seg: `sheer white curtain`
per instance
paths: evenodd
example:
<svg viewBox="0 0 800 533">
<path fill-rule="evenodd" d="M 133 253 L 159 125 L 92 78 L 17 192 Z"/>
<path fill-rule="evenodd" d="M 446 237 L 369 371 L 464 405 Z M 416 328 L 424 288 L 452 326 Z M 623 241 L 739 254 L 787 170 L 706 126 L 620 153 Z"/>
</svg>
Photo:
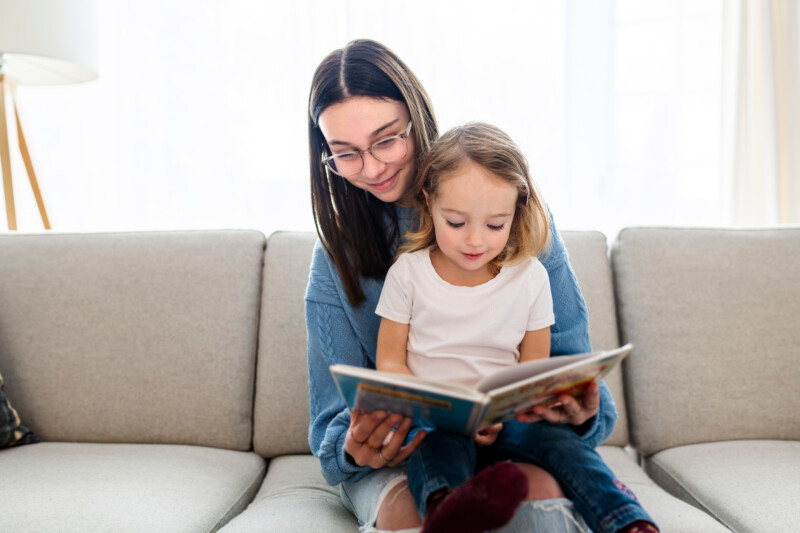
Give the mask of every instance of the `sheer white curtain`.
<svg viewBox="0 0 800 533">
<path fill-rule="evenodd" d="M 635 0 L 503 1 L 499 2 L 410 0 L 392 3 L 351 0 L 260 3 L 237 0 L 99 2 L 100 79 L 85 85 L 19 90 L 27 112 L 27 131 L 53 227 L 58 231 L 249 227 L 264 230 L 313 230 L 309 204 L 305 107 L 311 75 L 323 56 L 354 38 L 369 37 L 389 45 L 413 68 L 430 93 L 442 130 L 468 120 L 490 121 L 506 130 L 524 151 L 561 228 L 594 228 L 613 236 L 621 226 L 644 224 L 727 224 L 722 175 L 722 0 Z M 41 227 L 32 197 L 17 185 L 19 228 L 35 231 Z"/>
<path fill-rule="evenodd" d="M 724 98 L 728 125 L 723 160 L 729 182 L 729 200 L 730 218 L 733 223 L 745 225 L 800 223 L 800 87 L 800 11 L 795 0 L 731 0 L 725 4 L 725 28 L 727 36 L 726 79 Z"/>
</svg>

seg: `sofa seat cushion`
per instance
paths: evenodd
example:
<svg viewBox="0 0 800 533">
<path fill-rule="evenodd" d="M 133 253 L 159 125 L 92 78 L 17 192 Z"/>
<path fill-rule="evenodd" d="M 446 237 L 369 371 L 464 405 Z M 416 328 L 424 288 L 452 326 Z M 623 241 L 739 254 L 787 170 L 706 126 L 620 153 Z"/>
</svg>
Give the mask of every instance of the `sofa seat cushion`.
<svg viewBox="0 0 800 533">
<path fill-rule="evenodd" d="M 302 532 L 352 533 L 358 530 L 358 523 L 352 514 L 342 505 L 338 487 L 330 487 L 322 477 L 318 459 L 309 454 L 279 456 L 271 459 L 266 477 L 257 495 L 244 512 L 229 522 L 220 532 L 227 533 L 239 533 L 250 532 L 269 533 Z"/>
<path fill-rule="evenodd" d="M 263 486 L 248 508 L 224 527 L 222 533 L 277 532 L 312 532 L 351 533 L 357 530 L 357 521 L 341 503 L 338 488 L 328 486 L 321 475 L 318 460 L 310 455 L 287 455 L 272 459 Z M 663 531 L 679 531 L 683 533 L 704 533 L 729 532 L 724 526 L 705 513 L 669 494 L 655 484 L 638 465 L 633 457 L 620 447 L 612 446 L 601 446 L 598 451 L 620 480 L 634 492 L 648 511 L 661 526 Z"/>
<path fill-rule="evenodd" d="M 655 481 L 680 498 L 706 511 L 735 531 L 791 531 L 797 529 L 797 506 L 800 501 L 800 441 L 742 440 L 688 445 L 668 449 L 651 456 L 645 463 L 647 471 Z"/>
<path fill-rule="evenodd" d="M 624 449 L 616 446 L 600 446 L 598 451 L 606 463 L 620 480 L 633 492 L 644 508 L 653 518 L 664 532 L 701 533 L 727 532 L 730 530 L 713 518 L 696 508 L 668 493 L 654 482 L 637 463 L 636 459 Z"/>
<path fill-rule="evenodd" d="M 265 472 L 265 460 L 254 453 L 182 445 L 57 443 L 45 442 L 39 444 L 0 450 L 0 508 L 2 512 L 0 527 L 3 531 L 26 532 L 56 531 L 63 532 L 139 532 L 143 531 L 204 532 L 215 531 L 243 509 L 256 493 Z"/>
</svg>

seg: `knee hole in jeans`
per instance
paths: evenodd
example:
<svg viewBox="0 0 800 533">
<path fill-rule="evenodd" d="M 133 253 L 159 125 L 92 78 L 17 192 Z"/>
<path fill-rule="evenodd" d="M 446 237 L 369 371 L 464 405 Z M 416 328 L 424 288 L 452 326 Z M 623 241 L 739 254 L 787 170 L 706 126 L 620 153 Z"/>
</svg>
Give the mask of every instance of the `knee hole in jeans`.
<svg viewBox="0 0 800 533">
<path fill-rule="evenodd" d="M 566 497 L 558 482 L 550 473 L 538 466 L 525 463 L 515 463 L 516 466 L 525 473 L 528 478 L 529 488 L 528 500 L 546 500 Z"/>
<path fill-rule="evenodd" d="M 378 510 L 375 525 L 377 529 L 390 531 L 422 526 L 422 522 L 415 503 L 409 489 L 407 480 L 404 479 L 390 488 L 383 498 L 378 501 Z"/>
</svg>

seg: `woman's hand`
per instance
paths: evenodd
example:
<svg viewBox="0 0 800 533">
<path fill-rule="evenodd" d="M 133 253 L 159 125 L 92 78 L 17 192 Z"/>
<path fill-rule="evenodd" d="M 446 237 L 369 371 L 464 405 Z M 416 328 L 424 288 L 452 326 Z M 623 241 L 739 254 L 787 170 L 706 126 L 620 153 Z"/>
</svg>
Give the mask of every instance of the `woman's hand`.
<svg viewBox="0 0 800 533">
<path fill-rule="evenodd" d="M 384 411 L 378 411 L 367 413 L 351 411 L 351 422 L 345 440 L 345 450 L 358 466 L 370 466 L 377 469 L 386 466 L 394 466 L 405 460 L 419 445 L 426 434 L 424 430 L 420 430 L 408 444 L 403 446 L 411 426 L 412 419 L 398 414 L 390 414 Z"/>
<path fill-rule="evenodd" d="M 558 397 L 558 402 L 547 407 L 541 406 L 535 406 L 530 411 L 516 415 L 517 422 L 531 423 L 543 420 L 553 423 L 561 423 L 575 425 L 581 425 L 597 413 L 600 402 L 599 385 L 595 382 L 591 382 L 579 396 L 562 395 Z"/>
<path fill-rule="evenodd" d="M 503 427 L 503 423 L 499 423 L 484 428 L 477 432 L 474 438 L 475 443 L 479 446 L 488 446 L 494 443 Z"/>
</svg>

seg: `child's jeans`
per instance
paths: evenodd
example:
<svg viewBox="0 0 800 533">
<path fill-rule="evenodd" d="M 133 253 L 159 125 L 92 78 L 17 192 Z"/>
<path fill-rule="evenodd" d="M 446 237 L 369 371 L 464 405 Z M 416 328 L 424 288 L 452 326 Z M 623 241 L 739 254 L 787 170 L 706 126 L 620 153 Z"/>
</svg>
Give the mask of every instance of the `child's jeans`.
<svg viewBox="0 0 800 533">
<path fill-rule="evenodd" d="M 438 430 L 430 432 L 409 459 L 407 470 L 409 488 L 423 517 L 425 510 L 425 503 L 431 494 L 443 488 L 460 486 L 479 469 L 487 465 L 506 460 L 529 463 L 540 466 L 557 480 L 565 493 L 574 503 L 576 509 L 592 530 L 601 533 L 613 533 L 635 520 L 653 521 L 630 490 L 616 478 L 596 451 L 588 446 L 569 426 L 551 424 L 544 422 L 529 424 L 507 421 L 494 445 L 478 449 L 471 437 Z"/>
<path fill-rule="evenodd" d="M 460 486 L 475 474 L 477 462 L 477 448 L 474 442 L 470 437 L 442 430 L 429 430 L 419 447 L 412 454 L 409 458 L 407 466 L 407 473 L 409 489 L 419 510 L 421 517 L 425 516 L 427 500 L 430 495 L 444 488 L 454 488 Z"/>
</svg>

